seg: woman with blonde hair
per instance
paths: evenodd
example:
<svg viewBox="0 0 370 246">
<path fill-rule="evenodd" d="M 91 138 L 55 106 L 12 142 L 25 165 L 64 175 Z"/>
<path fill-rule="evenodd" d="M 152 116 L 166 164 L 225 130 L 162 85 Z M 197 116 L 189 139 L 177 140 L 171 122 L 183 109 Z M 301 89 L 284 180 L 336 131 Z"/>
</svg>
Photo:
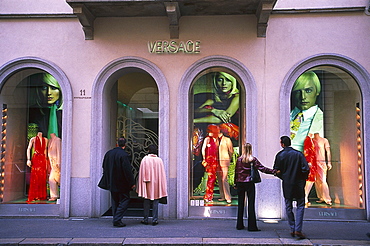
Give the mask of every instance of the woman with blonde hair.
<svg viewBox="0 0 370 246">
<path fill-rule="evenodd" d="M 238 205 L 237 222 L 236 229 L 240 230 L 244 229 L 243 217 L 245 208 L 245 193 L 247 193 L 248 199 L 248 231 L 260 231 L 257 226 L 256 220 L 255 207 L 255 183 L 251 179 L 251 166 L 258 170 L 267 174 L 275 174 L 275 170 L 266 167 L 262 165 L 258 159 L 252 155 L 252 145 L 249 143 L 245 143 L 242 148 L 242 154 L 237 160 L 235 171 L 235 185 L 237 189 L 238 199 Z"/>
<path fill-rule="evenodd" d="M 216 72 L 213 76 L 213 97 L 206 100 L 199 108 L 195 109 L 195 114 L 194 123 L 212 123 L 216 124 L 233 122 L 239 117 L 237 113 L 239 109 L 239 91 L 237 87 L 238 83 L 235 77 L 225 72 Z M 236 118 L 235 120 L 232 118 Z"/>
<path fill-rule="evenodd" d="M 51 138 L 51 133 L 55 133 L 57 137 L 62 137 L 62 121 L 63 99 L 61 88 L 58 82 L 51 74 L 47 73 L 38 73 L 31 76 L 31 83 L 35 88 L 35 92 L 31 99 L 31 103 L 29 114 L 29 123 L 35 123 L 43 134 L 45 136 L 49 139 Z"/>
</svg>

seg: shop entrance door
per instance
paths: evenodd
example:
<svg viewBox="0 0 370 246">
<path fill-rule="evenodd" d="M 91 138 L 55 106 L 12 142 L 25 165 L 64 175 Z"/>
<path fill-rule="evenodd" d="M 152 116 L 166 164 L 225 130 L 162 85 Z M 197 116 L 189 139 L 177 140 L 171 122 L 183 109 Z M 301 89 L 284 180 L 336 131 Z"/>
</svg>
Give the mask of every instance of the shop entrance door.
<svg viewBox="0 0 370 246">
<path fill-rule="evenodd" d="M 118 79 L 111 89 L 110 105 L 112 105 L 110 114 L 111 122 L 111 130 L 110 134 L 114 140 L 122 136 L 127 139 L 126 149 L 131 159 L 132 171 L 136 181 L 137 179 L 141 160 L 147 153 L 147 147 L 152 144 L 158 145 L 158 119 L 159 97 L 157 85 L 153 78 L 147 73 L 139 69 L 135 70 L 131 69 L 129 73 L 126 73 Z M 143 216 L 143 200 L 137 196 L 136 191 L 131 191 L 131 199 L 128 210 L 125 215 L 128 216 Z M 102 216 L 110 216 L 113 214 L 110 207 Z M 110 197 L 105 198 L 109 201 Z M 115 131 L 111 131 L 114 127 Z"/>
</svg>

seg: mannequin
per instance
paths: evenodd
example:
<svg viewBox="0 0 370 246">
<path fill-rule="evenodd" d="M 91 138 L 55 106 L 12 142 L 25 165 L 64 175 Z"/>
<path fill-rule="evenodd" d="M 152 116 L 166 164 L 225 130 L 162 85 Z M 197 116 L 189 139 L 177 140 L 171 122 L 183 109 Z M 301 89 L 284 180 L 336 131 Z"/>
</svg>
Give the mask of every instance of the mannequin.
<svg viewBox="0 0 370 246">
<path fill-rule="evenodd" d="M 60 184 L 60 174 L 61 152 L 61 138 L 57 137 L 55 133 L 51 133 L 50 135 L 51 137 L 49 141 L 48 148 L 48 156 L 51 168 L 49 179 L 50 193 L 50 197 L 49 201 L 56 201 L 59 196 L 58 188 L 58 184 Z"/>
<path fill-rule="evenodd" d="M 43 137 L 42 132 L 38 132 L 36 136 L 31 138 L 28 146 L 26 156 L 27 154 L 27 165 L 31 168 L 30 185 L 28 194 L 28 198 L 27 202 L 31 202 L 37 200 L 46 200 L 47 196 L 47 188 L 46 184 L 47 178 L 47 165 L 48 167 L 46 152 L 47 154 L 47 146 L 48 142 L 47 138 Z M 34 153 L 31 160 L 30 155 L 31 157 L 31 151 L 33 147 Z"/>
<path fill-rule="evenodd" d="M 321 203 L 325 202 L 328 205 L 332 205 L 332 201 L 329 192 L 329 188 L 327 182 L 327 170 L 331 170 L 332 166 L 331 161 L 331 154 L 329 141 L 327 139 L 320 136 L 319 133 L 315 133 L 313 139 L 315 145 L 315 149 L 317 162 L 317 172 L 315 184 L 316 190 L 319 200 L 316 202 Z"/>
<path fill-rule="evenodd" d="M 209 203 L 213 202 L 214 189 L 214 185 L 216 180 L 216 172 L 219 164 L 218 161 L 218 135 L 220 131 L 218 126 L 212 124 L 207 127 L 208 136 L 204 140 L 202 147 L 202 152 L 203 160 L 202 164 L 205 168 L 205 170 L 208 174 L 208 177 L 206 191 L 204 198 L 205 202 Z"/>
<path fill-rule="evenodd" d="M 228 182 L 228 171 L 233 153 L 233 146 L 231 141 L 229 137 L 225 136 L 221 130 L 218 136 L 219 142 L 219 165 L 217 171 L 217 175 L 220 192 L 221 197 L 218 201 L 225 201 L 225 199 L 227 203 L 231 203 L 232 201 L 231 202 L 230 186 Z"/>
<path fill-rule="evenodd" d="M 306 206 L 307 206 L 311 205 L 308 199 L 308 196 L 313 185 L 316 180 L 317 170 L 317 161 L 316 157 L 315 146 L 312 138 L 313 134 L 309 133 L 304 142 L 304 152 L 303 152 L 309 166 L 310 170 L 308 177 L 306 181 L 305 190 L 305 202 Z"/>
</svg>

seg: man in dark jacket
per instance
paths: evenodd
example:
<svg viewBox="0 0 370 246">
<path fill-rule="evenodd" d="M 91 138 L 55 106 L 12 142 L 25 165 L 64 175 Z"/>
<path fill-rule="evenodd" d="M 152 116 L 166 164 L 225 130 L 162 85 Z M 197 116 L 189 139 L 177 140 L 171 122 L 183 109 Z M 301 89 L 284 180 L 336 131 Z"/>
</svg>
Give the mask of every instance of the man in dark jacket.
<svg viewBox="0 0 370 246">
<path fill-rule="evenodd" d="M 103 166 L 103 176 L 98 186 L 111 192 L 112 204 L 113 222 L 113 226 L 120 227 L 126 226 L 122 221 L 123 216 L 127 209 L 130 199 L 130 190 L 135 189 L 134 181 L 134 177 L 132 173 L 132 169 L 128 153 L 123 149 L 125 149 L 126 139 L 122 137 L 118 139 L 118 147 L 112 149 L 107 152 L 104 157 Z"/>
<path fill-rule="evenodd" d="M 302 232 L 305 201 L 305 190 L 304 190 L 309 171 L 309 166 L 302 152 L 296 150 L 291 147 L 291 139 L 287 136 L 282 136 L 280 139 L 281 146 L 284 148 L 276 155 L 274 166 L 273 168 L 277 170 L 277 175 L 282 181 L 283 193 L 285 200 L 286 212 L 291 230 L 291 235 L 292 237 L 296 236 L 302 239 L 306 237 Z M 296 220 L 293 212 L 293 200 L 296 200 L 297 203 Z"/>
</svg>

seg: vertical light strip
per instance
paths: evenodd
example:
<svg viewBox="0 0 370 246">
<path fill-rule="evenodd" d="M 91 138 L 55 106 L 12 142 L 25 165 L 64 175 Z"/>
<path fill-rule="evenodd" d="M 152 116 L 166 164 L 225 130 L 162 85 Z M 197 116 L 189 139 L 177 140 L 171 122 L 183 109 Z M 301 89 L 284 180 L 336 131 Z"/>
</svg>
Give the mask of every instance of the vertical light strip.
<svg viewBox="0 0 370 246">
<path fill-rule="evenodd" d="M 358 162 L 358 167 L 359 193 L 359 204 L 362 209 L 363 205 L 363 178 L 362 159 L 362 139 L 361 120 L 361 110 L 358 102 L 356 105 L 356 120 L 357 132 L 356 136 L 357 142 L 357 153 L 358 159 L 357 164 Z"/>
<path fill-rule="evenodd" d="M 5 168 L 5 162 L 6 142 L 6 135 L 7 115 L 7 105 L 5 104 L 3 104 L 2 115 L 2 123 L 1 136 L 1 140 L 0 147 L 1 145 L 0 160 L 0 203 L 3 202 L 4 192 L 4 188 Z"/>
</svg>

